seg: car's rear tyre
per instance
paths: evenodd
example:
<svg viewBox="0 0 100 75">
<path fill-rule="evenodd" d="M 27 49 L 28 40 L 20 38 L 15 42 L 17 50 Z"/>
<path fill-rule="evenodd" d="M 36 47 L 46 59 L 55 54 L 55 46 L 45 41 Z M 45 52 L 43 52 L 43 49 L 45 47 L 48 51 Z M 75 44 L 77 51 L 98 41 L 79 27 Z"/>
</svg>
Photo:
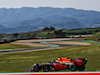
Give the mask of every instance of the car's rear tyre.
<svg viewBox="0 0 100 75">
<path fill-rule="evenodd" d="M 32 67 L 34 72 L 38 72 L 39 70 L 39 64 L 34 64 Z"/>
<path fill-rule="evenodd" d="M 43 66 L 43 72 L 47 72 L 51 69 L 50 68 L 49 66 Z"/>
<path fill-rule="evenodd" d="M 81 66 L 78 70 L 80 71 L 84 71 L 85 70 L 85 66 Z"/>
<path fill-rule="evenodd" d="M 69 64 L 69 69 L 72 71 L 76 71 L 76 65 L 75 64 L 71 64 L 70 66 Z"/>
</svg>

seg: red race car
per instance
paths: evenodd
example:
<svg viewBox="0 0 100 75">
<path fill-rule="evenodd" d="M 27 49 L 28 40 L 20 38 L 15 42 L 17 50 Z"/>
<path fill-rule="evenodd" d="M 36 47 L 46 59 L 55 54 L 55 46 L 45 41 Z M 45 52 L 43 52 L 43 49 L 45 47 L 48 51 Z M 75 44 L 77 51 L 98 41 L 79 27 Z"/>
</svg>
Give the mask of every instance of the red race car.
<svg viewBox="0 0 100 75">
<path fill-rule="evenodd" d="M 60 58 L 59 56 L 58 60 L 52 60 L 48 63 L 42 63 L 39 65 L 40 64 L 35 64 L 32 66 L 32 70 L 31 71 L 37 72 L 41 70 L 45 71 L 43 72 L 52 71 L 65 70 L 69 70 L 74 71 L 79 70 L 80 71 L 84 71 L 85 67 L 86 62 L 87 64 L 87 59 L 85 58 L 78 58 L 75 60 L 74 60 L 70 58 Z"/>
</svg>

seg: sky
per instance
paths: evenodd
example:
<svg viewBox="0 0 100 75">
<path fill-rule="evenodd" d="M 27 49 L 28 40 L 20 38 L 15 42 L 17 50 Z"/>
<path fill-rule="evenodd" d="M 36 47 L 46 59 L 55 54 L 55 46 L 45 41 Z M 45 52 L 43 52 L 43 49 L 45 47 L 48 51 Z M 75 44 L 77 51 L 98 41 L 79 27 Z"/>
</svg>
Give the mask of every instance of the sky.
<svg viewBox="0 0 100 75">
<path fill-rule="evenodd" d="M 91 10 L 100 11 L 100 0 L 0 0 L 0 8 L 14 8 L 29 7 L 36 7 L 34 8 L 41 7 L 47 7 L 62 8 L 73 8 L 87 10 Z"/>
</svg>

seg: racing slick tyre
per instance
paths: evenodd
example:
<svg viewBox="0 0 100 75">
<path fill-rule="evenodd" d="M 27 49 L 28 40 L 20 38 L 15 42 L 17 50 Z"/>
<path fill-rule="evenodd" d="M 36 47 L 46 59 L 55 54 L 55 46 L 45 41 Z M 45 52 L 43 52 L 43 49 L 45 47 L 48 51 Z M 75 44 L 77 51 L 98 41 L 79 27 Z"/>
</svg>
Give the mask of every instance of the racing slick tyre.
<svg viewBox="0 0 100 75">
<path fill-rule="evenodd" d="M 34 64 L 32 67 L 34 72 L 38 72 L 39 70 L 39 64 Z"/>
<path fill-rule="evenodd" d="M 76 65 L 74 64 L 70 64 L 69 67 L 70 70 L 72 71 L 76 71 Z"/>
<path fill-rule="evenodd" d="M 85 70 L 85 66 L 81 66 L 81 67 L 77 69 L 80 71 L 84 71 Z"/>
<path fill-rule="evenodd" d="M 50 69 L 50 67 L 48 66 L 44 66 L 43 68 L 43 72 L 48 72 Z"/>
</svg>

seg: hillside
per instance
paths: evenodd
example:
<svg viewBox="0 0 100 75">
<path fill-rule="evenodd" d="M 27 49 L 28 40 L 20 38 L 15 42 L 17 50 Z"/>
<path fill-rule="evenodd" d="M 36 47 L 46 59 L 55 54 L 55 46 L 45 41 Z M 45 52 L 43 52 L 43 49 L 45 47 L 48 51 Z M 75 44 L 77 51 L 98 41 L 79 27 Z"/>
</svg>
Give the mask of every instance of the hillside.
<svg viewBox="0 0 100 75">
<path fill-rule="evenodd" d="M 4 33 L 7 28 L 8 27 L 5 27 L 1 25 L 0 26 L 0 32 L 3 33 Z"/>
<path fill-rule="evenodd" d="M 57 29 L 71 29 L 80 28 L 84 28 L 84 27 L 77 19 L 64 17 L 61 17 L 56 20 L 53 21 L 55 22 L 49 22 L 44 19 L 40 18 L 37 18 L 35 19 L 22 21 L 18 23 L 13 24 L 9 25 L 12 27 L 10 28 L 6 28 L 5 30 L 5 34 L 6 32 L 9 33 L 20 33 L 32 31 L 40 30 L 44 28 L 45 27 L 49 27 L 53 25 L 53 27 L 55 27 Z"/>
<path fill-rule="evenodd" d="M 22 8 L 15 8 L 17 9 L 12 8 L 8 9 L 4 8 L 0 8 L 0 24 L 3 26 L 8 27 L 8 29 L 5 29 L 5 33 L 13 33 L 17 32 L 15 33 L 21 32 L 29 32 L 31 30 L 39 30 L 45 27 L 48 27 L 53 26 L 57 29 L 73 29 L 78 28 L 95 27 L 100 27 L 100 12 L 94 11 L 83 10 L 79 10 L 72 8 L 59 8 L 43 7 L 36 8 L 28 7 L 24 7 Z M 15 30 L 14 32 L 12 31 Z M 22 30 L 23 27 L 23 31 Z M 32 28 L 34 29 L 31 29 Z"/>
</svg>

